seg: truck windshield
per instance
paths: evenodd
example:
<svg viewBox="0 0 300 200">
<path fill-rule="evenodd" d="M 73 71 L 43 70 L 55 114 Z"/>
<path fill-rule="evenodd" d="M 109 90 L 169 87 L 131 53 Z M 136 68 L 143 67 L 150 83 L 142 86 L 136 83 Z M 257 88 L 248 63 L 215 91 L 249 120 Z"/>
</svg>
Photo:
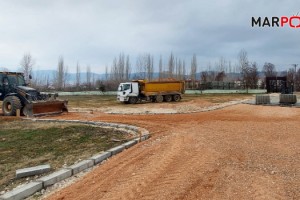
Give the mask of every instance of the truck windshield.
<svg viewBox="0 0 300 200">
<path fill-rule="evenodd" d="M 129 89 L 130 89 L 131 84 L 121 84 L 118 89 L 118 91 L 125 91 Z"/>
</svg>

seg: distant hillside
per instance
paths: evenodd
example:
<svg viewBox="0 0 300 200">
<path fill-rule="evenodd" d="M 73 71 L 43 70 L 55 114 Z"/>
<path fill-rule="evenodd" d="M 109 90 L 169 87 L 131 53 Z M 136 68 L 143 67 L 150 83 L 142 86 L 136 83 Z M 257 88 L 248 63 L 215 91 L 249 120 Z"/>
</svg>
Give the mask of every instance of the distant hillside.
<svg viewBox="0 0 300 200">
<path fill-rule="evenodd" d="M 45 80 L 49 79 L 48 80 L 52 81 L 54 78 L 56 74 L 56 70 L 34 70 L 32 74 L 33 78 L 34 79 Z M 76 81 L 76 73 L 67 73 L 66 78 L 67 76 L 67 82 L 71 84 L 75 83 Z M 99 80 L 103 80 L 105 79 L 105 75 L 103 74 L 91 73 L 91 79 Z M 86 72 L 82 72 L 81 74 L 80 72 L 80 82 L 82 83 L 86 82 Z"/>
</svg>

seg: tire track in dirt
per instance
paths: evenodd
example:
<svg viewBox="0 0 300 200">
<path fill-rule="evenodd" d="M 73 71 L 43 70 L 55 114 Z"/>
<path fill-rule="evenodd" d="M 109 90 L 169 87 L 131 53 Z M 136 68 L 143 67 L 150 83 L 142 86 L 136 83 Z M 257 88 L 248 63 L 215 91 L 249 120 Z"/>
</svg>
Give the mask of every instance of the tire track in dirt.
<svg viewBox="0 0 300 200">
<path fill-rule="evenodd" d="M 145 194 L 145 190 L 148 188 L 151 183 L 156 181 L 157 179 L 161 177 L 161 172 L 165 170 L 169 164 L 170 163 L 177 157 L 180 152 L 182 148 L 182 144 L 178 143 L 174 143 L 176 144 L 166 144 L 165 148 L 160 150 L 161 153 L 157 154 L 154 158 L 154 155 L 151 159 L 155 159 L 156 164 L 155 166 L 149 165 L 145 167 L 140 169 L 136 174 L 133 179 L 129 180 L 129 183 L 126 179 L 125 183 L 132 186 L 137 185 L 137 187 L 130 187 L 129 191 L 123 196 L 127 197 L 123 199 L 134 199 L 138 198 L 139 195 Z M 171 147 L 172 151 L 168 151 Z M 144 176 L 147 175 L 147 177 Z"/>
<path fill-rule="evenodd" d="M 244 105 L 237 105 L 223 110 L 213 111 L 208 113 L 188 114 L 181 115 L 133 116 L 84 115 L 87 120 L 128 123 L 148 129 L 151 133 L 155 133 L 150 139 L 133 147 L 113 157 L 100 167 L 97 168 L 78 182 L 54 194 L 49 199 L 138 199 L 298 199 L 299 195 L 298 180 L 299 158 L 295 152 L 299 151 L 298 135 L 300 114 L 299 110 L 290 112 L 289 108 L 259 107 Z M 277 169 L 276 173 L 272 174 L 273 167 Z M 254 112 L 257 107 L 260 112 Z M 75 117 L 81 118 L 79 114 Z"/>
<path fill-rule="evenodd" d="M 283 191 L 282 185 L 272 183 L 273 180 L 267 177 L 263 176 L 260 177 L 255 179 L 254 178 L 252 185 L 251 184 L 251 189 L 253 192 L 253 199 L 268 199 L 281 200 L 286 199 L 286 195 L 287 196 Z"/>
<path fill-rule="evenodd" d="M 120 188 L 119 185 L 112 189 L 114 196 L 105 196 L 104 199 L 157 199 L 157 194 L 160 194 L 159 199 L 167 199 L 171 196 L 175 198 L 180 196 L 184 196 L 186 191 L 189 191 L 189 187 L 195 182 L 199 182 L 199 178 L 203 185 L 203 190 L 207 190 L 213 188 L 213 177 L 208 175 L 210 174 L 215 175 L 216 169 L 211 173 L 206 171 L 208 166 L 213 166 L 214 158 L 211 156 L 212 152 L 206 149 L 202 148 L 195 149 L 194 147 L 199 146 L 199 141 L 195 141 L 193 136 L 188 136 L 191 134 L 184 132 L 174 134 L 171 140 L 167 144 L 163 143 L 164 149 L 158 149 L 154 151 L 160 152 L 156 158 L 154 166 L 150 165 L 142 169 L 129 180 L 125 180 L 127 185 L 136 185 L 136 187 L 130 187 L 130 191 L 125 194 L 123 198 L 116 195 Z M 184 180 L 178 180 L 179 175 L 181 177 L 185 177 Z M 179 186 L 184 193 L 178 192 Z M 193 146 L 187 146 L 186 143 L 189 143 Z M 210 177 L 207 184 L 207 176 Z M 165 188 L 171 188 L 166 191 Z M 201 177 L 196 179 L 193 177 Z M 204 195 L 207 192 L 203 192 Z M 185 137 L 182 136 L 183 133 Z"/>
</svg>

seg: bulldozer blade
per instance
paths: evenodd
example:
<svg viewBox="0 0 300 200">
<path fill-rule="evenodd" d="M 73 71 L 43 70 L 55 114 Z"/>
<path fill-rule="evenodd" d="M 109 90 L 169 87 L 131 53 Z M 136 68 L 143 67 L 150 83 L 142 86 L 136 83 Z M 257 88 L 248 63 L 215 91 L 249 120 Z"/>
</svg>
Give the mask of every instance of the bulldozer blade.
<svg viewBox="0 0 300 200">
<path fill-rule="evenodd" d="M 63 112 L 68 112 L 67 106 L 68 102 L 69 101 L 56 100 L 52 100 L 54 101 L 34 101 L 25 105 L 23 109 L 23 114 L 26 116 L 31 117 L 38 116 L 55 114 L 59 114 Z"/>
</svg>

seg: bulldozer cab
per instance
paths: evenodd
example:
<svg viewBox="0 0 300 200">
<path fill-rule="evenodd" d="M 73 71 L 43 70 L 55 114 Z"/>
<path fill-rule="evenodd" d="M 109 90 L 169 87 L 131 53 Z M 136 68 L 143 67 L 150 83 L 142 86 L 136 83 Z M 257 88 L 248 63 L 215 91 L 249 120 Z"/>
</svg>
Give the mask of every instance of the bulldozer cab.
<svg viewBox="0 0 300 200">
<path fill-rule="evenodd" d="M 6 73 L 0 72 L 0 100 L 3 100 L 4 97 L 11 92 L 13 92 L 13 87 L 20 86 L 26 86 L 26 84 L 22 73 Z"/>
<path fill-rule="evenodd" d="M 3 74 L 0 73 L 0 100 L 3 100 L 4 96 L 9 92 L 9 84 L 8 77 Z"/>
</svg>

